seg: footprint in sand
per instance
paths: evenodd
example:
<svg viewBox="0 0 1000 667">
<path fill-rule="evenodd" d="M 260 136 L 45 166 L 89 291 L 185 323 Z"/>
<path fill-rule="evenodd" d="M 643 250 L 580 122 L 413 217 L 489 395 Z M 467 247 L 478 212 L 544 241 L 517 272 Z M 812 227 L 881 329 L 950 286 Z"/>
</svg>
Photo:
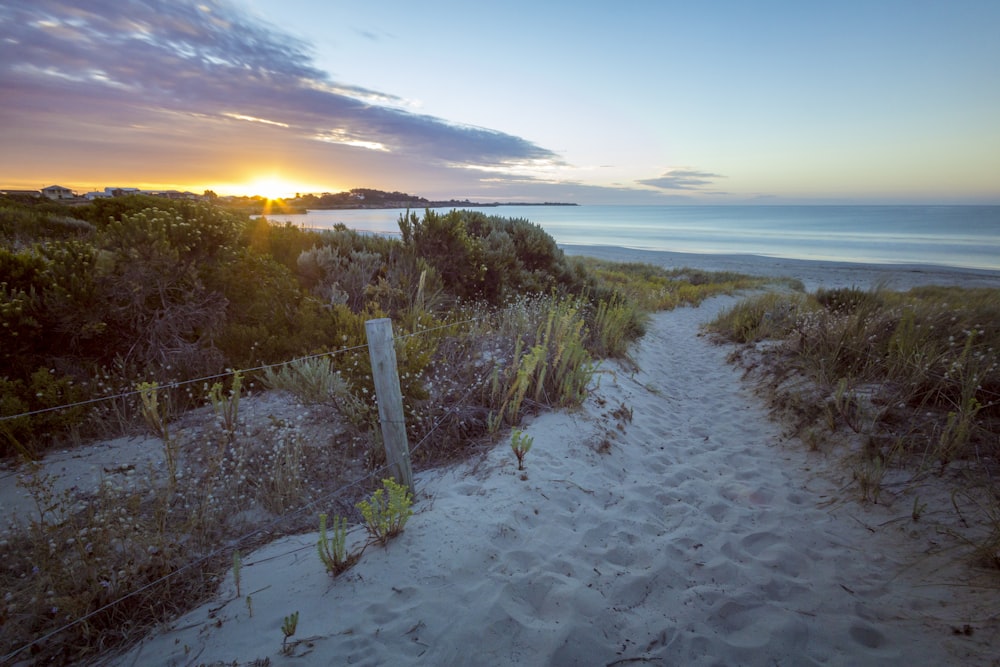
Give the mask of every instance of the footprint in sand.
<svg viewBox="0 0 1000 667">
<path fill-rule="evenodd" d="M 870 649 L 877 649 L 884 645 L 885 641 L 885 637 L 881 632 L 866 624 L 857 623 L 852 626 L 849 631 L 850 637 L 857 643 Z"/>
</svg>

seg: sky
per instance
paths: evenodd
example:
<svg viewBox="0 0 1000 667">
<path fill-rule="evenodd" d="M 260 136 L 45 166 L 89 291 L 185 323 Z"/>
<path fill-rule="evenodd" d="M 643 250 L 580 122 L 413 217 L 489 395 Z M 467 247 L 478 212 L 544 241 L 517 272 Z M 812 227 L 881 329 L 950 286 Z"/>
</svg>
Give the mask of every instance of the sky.
<svg viewBox="0 0 1000 667">
<path fill-rule="evenodd" d="M 3 0 L 0 14 L 0 188 L 38 189 L 56 183 L 80 192 L 118 186 L 280 196 L 373 188 L 439 199 L 600 204 L 887 203 L 1000 204 L 1000 3 L 995 0 L 710 0 L 625 0 L 621 2 L 413 0 Z"/>
</svg>

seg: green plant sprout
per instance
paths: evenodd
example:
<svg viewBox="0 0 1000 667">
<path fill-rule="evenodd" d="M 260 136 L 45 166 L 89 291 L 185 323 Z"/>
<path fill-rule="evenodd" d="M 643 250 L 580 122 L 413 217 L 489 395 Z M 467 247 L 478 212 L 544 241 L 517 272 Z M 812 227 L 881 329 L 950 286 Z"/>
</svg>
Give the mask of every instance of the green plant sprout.
<svg viewBox="0 0 1000 667">
<path fill-rule="evenodd" d="M 253 608 L 252 597 L 248 594 L 245 599 L 246 604 L 250 618 L 253 618 Z"/>
<path fill-rule="evenodd" d="M 296 631 L 299 618 L 299 612 L 297 611 L 292 614 L 284 617 L 281 628 L 284 636 L 282 643 L 282 652 L 287 655 L 290 652 L 291 648 L 287 643 L 288 639 L 294 635 Z"/>
<path fill-rule="evenodd" d="M 841 378 L 838 382 L 834 395 L 834 404 L 838 413 L 842 416 L 849 428 L 856 433 L 862 432 L 866 415 L 863 405 L 855 393 L 850 390 L 847 378 Z"/>
<path fill-rule="evenodd" d="M 348 554 L 346 548 L 346 534 L 347 522 L 345 518 L 338 516 L 334 516 L 332 524 L 332 535 L 328 537 L 327 524 L 327 514 L 320 513 L 320 535 L 317 545 L 318 554 L 328 573 L 335 577 L 342 573 L 354 565 L 361 556 L 361 552 Z"/>
<path fill-rule="evenodd" d="M 516 429 L 512 431 L 511 446 L 512 450 L 517 458 L 518 464 L 518 470 L 524 470 L 523 462 L 525 456 L 531 448 L 533 443 L 533 438 L 524 434 L 521 430 Z"/>
<path fill-rule="evenodd" d="M 158 397 L 158 382 L 144 382 L 135 385 L 141 400 L 143 417 L 150 429 L 162 440 L 164 448 L 171 488 L 177 485 L 177 466 L 175 446 L 170 436 L 169 429 L 165 416 L 161 412 Z"/>
<path fill-rule="evenodd" d="M 148 426 L 155 435 L 164 439 L 168 439 L 168 427 L 165 419 L 160 410 L 158 391 L 159 386 L 157 382 L 143 382 L 136 385 L 142 404 L 142 415 Z"/>
<path fill-rule="evenodd" d="M 863 461 L 854 467 L 853 472 L 854 479 L 858 482 L 862 501 L 869 501 L 877 505 L 882 489 L 882 482 L 887 470 L 880 455 Z"/>
<path fill-rule="evenodd" d="M 228 395 L 223 391 L 223 383 L 214 383 L 209 392 L 208 397 L 213 406 L 214 411 L 226 433 L 232 438 L 235 434 L 238 423 L 240 395 L 241 397 L 242 374 L 234 371 L 232 385 Z"/>
<path fill-rule="evenodd" d="M 240 577 L 241 567 L 241 556 L 239 550 L 234 550 L 233 557 L 232 568 L 234 577 L 234 581 L 236 589 L 236 596 L 241 597 L 241 587 L 240 589 L 241 581 Z"/>
<path fill-rule="evenodd" d="M 382 483 L 384 488 L 376 490 L 369 500 L 360 502 L 356 505 L 365 521 L 366 529 L 371 537 L 380 544 L 385 545 L 388 540 L 402 532 L 404 526 L 408 519 L 413 513 L 411 508 L 412 498 L 407 488 L 390 478 L 385 478 Z"/>
</svg>

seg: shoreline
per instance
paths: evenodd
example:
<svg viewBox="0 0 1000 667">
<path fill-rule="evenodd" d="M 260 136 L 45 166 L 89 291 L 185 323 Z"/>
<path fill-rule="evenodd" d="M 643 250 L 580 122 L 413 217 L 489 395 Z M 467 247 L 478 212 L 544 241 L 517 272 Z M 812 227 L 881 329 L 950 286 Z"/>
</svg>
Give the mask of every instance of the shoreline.
<svg viewBox="0 0 1000 667">
<path fill-rule="evenodd" d="M 626 248 L 621 246 L 558 244 L 566 255 L 591 257 L 602 260 L 618 262 L 641 262 L 669 268 L 690 268 L 711 271 L 728 271 L 757 276 L 799 278 L 809 292 L 819 288 L 857 287 L 868 289 L 880 286 L 900 290 L 929 285 L 996 288 L 1000 290 L 1000 271 L 938 265 L 912 264 L 878 264 L 856 263 L 826 260 L 808 260 L 750 255 L 706 254 Z"/>
</svg>

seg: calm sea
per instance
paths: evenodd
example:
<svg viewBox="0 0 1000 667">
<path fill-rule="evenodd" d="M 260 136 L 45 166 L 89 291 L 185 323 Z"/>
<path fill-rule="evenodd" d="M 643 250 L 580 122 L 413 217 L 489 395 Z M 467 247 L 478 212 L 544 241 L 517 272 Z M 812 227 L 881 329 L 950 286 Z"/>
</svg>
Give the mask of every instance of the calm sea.
<svg viewBox="0 0 1000 667">
<path fill-rule="evenodd" d="M 916 264 L 1000 270 L 1000 206 L 638 206 L 584 205 L 578 206 L 502 206 L 475 209 L 490 215 L 526 219 L 543 227 L 559 244 L 616 246 L 637 249 L 709 254 L 746 254 L 795 259 L 886 264 Z M 316 210 L 303 215 L 269 216 L 273 221 L 286 221 L 309 228 L 331 228 L 336 222 L 364 232 L 398 234 L 399 210 Z"/>
</svg>

